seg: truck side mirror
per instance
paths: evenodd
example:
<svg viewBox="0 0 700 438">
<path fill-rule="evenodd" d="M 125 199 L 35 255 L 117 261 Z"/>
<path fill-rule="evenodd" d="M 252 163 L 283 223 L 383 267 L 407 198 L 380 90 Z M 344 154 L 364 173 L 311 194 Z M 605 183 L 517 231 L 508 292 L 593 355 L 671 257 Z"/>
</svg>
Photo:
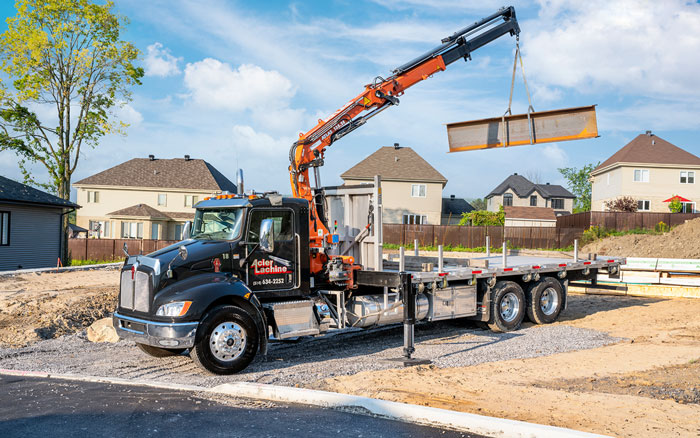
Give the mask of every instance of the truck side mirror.
<svg viewBox="0 0 700 438">
<path fill-rule="evenodd" d="M 263 219 L 260 226 L 259 241 L 260 248 L 265 252 L 269 253 L 274 251 L 274 221 L 271 219 Z"/>
<path fill-rule="evenodd" d="M 181 235 L 181 240 L 185 240 L 190 238 L 192 222 L 188 221 L 184 224 Z"/>
</svg>

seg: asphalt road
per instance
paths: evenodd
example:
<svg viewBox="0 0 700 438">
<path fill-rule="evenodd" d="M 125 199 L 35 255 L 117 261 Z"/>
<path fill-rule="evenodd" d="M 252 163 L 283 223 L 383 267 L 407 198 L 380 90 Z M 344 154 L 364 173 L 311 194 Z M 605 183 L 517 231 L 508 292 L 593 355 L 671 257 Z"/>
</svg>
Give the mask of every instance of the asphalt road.
<svg viewBox="0 0 700 438">
<path fill-rule="evenodd" d="M 335 410 L 296 405 L 255 401 L 208 394 L 154 388 L 31 377 L 2 376 L 0 378 L 0 429 L 2 437 L 53 437 L 104 436 L 145 437 L 156 436 L 179 437 L 207 436 L 244 437 L 303 437 L 332 435 L 336 437 L 482 437 L 449 430 L 443 430 Z"/>
</svg>

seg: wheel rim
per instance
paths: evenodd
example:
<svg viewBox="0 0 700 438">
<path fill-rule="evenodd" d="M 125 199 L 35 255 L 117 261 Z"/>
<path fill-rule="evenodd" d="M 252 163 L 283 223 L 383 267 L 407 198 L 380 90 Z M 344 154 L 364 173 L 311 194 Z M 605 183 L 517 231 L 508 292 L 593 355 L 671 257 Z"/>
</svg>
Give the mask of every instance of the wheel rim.
<svg viewBox="0 0 700 438">
<path fill-rule="evenodd" d="M 225 362 L 229 362 L 234 360 L 241 356 L 245 350 L 247 338 L 245 329 L 235 322 L 227 321 L 216 326 L 211 332 L 209 345 L 211 352 L 216 359 Z"/>
<path fill-rule="evenodd" d="M 506 322 L 510 322 L 515 320 L 519 312 L 520 306 L 520 302 L 517 297 L 514 293 L 510 292 L 510 293 L 505 294 L 501 300 L 500 307 L 500 314 L 502 319 Z"/>
<path fill-rule="evenodd" d="M 540 299 L 540 307 L 542 311 L 545 315 L 552 315 L 556 310 L 558 306 L 558 295 L 556 291 L 553 287 L 547 287 L 542 293 Z"/>
</svg>

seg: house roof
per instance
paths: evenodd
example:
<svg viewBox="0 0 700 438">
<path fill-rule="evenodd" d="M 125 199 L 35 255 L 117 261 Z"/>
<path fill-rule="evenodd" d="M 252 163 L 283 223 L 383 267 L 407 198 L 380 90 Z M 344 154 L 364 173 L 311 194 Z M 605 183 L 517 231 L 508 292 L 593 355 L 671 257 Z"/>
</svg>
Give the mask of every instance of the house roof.
<svg viewBox="0 0 700 438">
<path fill-rule="evenodd" d="M 125 216 L 130 217 L 145 217 L 153 219 L 192 219 L 194 216 L 194 211 L 190 212 L 163 212 L 152 207 L 146 204 L 137 204 L 132 206 L 112 212 L 107 214 L 107 216 L 114 216 L 121 217 Z"/>
<path fill-rule="evenodd" d="M 679 165 L 700 165 L 700 158 L 695 155 L 680 148 L 655 135 L 649 131 L 645 134 L 640 134 L 593 170 L 593 174 L 617 163 L 643 163 L 656 164 Z"/>
<path fill-rule="evenodd" d="M 0 176 L 0 202 L 5 201 L 16 203 L 23 203 L 40 205 L 67 208 L 80 208 L 80 206 L 69 201 L 29 186 L 4 177 Z"/>
<path fill-rule="evenodd" d="M 447 182 L 446 178 L 410 147 L 382 147 L 342 174 L 341 179 L 371 179 L 376 175 L 381 175 L 383 180 L 406 181 L 439 182 L 444 186 Z"/>
<path fill-rule="evenodd" d="M 513 190 L 517 196 L 523 198 L 530 195 L 534 191 L 538 191 L 543 198 L 576 198 L 576 196 L 560 185 L 544 184 L 535 184 L 524 177 L 516 173 L 509 176 L 490 193 L 487 196 L 487 198 L 494 196 L 503 194 L 509 188 Z"/>
<path fill-rule="evenodd" d="M 556 216 L 553 208 L 537 207 L 506 206 L 504 207 L 505 219 L 519 219 L 542 220 L 556 220 Z"/>
<path fill-rule="evenodd" d="M 167 159 L 135 158 L 78 181 L 74 185 L 120 186 L 188 189 L 236 192 L 236 185 L 232 182 L 206 161 L 199 159 L 185 159 L 181 158 Z"/>
<path fill-rule="evenodd" d="M 69 223 L 68 226 L 71 232 L 78 233 L 83 232 L 87 232 L 88 230 L 75 224 Z"/>
<path fill-rule="evenodd" d="M 442 198 L 442 215 L 452 215 L 458 217 L 463 213 L 467 213 L 476 209 L 463 198 L 450 197 L 448 198 Z"/>
</svg>

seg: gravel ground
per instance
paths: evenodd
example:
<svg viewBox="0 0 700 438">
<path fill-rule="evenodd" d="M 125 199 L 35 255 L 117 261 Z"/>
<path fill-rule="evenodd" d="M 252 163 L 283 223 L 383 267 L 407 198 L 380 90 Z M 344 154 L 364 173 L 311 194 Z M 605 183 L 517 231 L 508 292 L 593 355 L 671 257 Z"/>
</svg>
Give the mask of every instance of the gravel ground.
<svg viewBox="0 0 700 438">
<path fill-rule="evenodd" d="M 401 365 L 381 360 L 402 356 L 403 330 L 400 324 L 376 329 L 301 339 L 295 342 L 271 342 L 267 358 L 258 357 L 246 370 L 234 376 L 210 376 L 203 373 L 186 355 L 158 359 L 145 355 L 132 343 L 123 340 L 115 344 L 88 342 L 84 331 L 54 339 L 42 341 L 28 347 L 16 349 L 0 349 L 0 369 L 30 370 L 54 373 L 126 378 L 137 378 L 210 387 L 227 382 L 242 381 L 292 386 L 304 386 L 318 380 L 372 370 L 394 368 Z M 527 327 L 515 332 L 499 334 L 480 329 L 460 320 L 416 325 L 416 357 L 432 360 L 436 367 L 461 367 L 487 362 L 535 357 L 570 351 L 594 348 L 617 342 L 621 340 L 593 330 L 562 325 Z"/>
</svg>

